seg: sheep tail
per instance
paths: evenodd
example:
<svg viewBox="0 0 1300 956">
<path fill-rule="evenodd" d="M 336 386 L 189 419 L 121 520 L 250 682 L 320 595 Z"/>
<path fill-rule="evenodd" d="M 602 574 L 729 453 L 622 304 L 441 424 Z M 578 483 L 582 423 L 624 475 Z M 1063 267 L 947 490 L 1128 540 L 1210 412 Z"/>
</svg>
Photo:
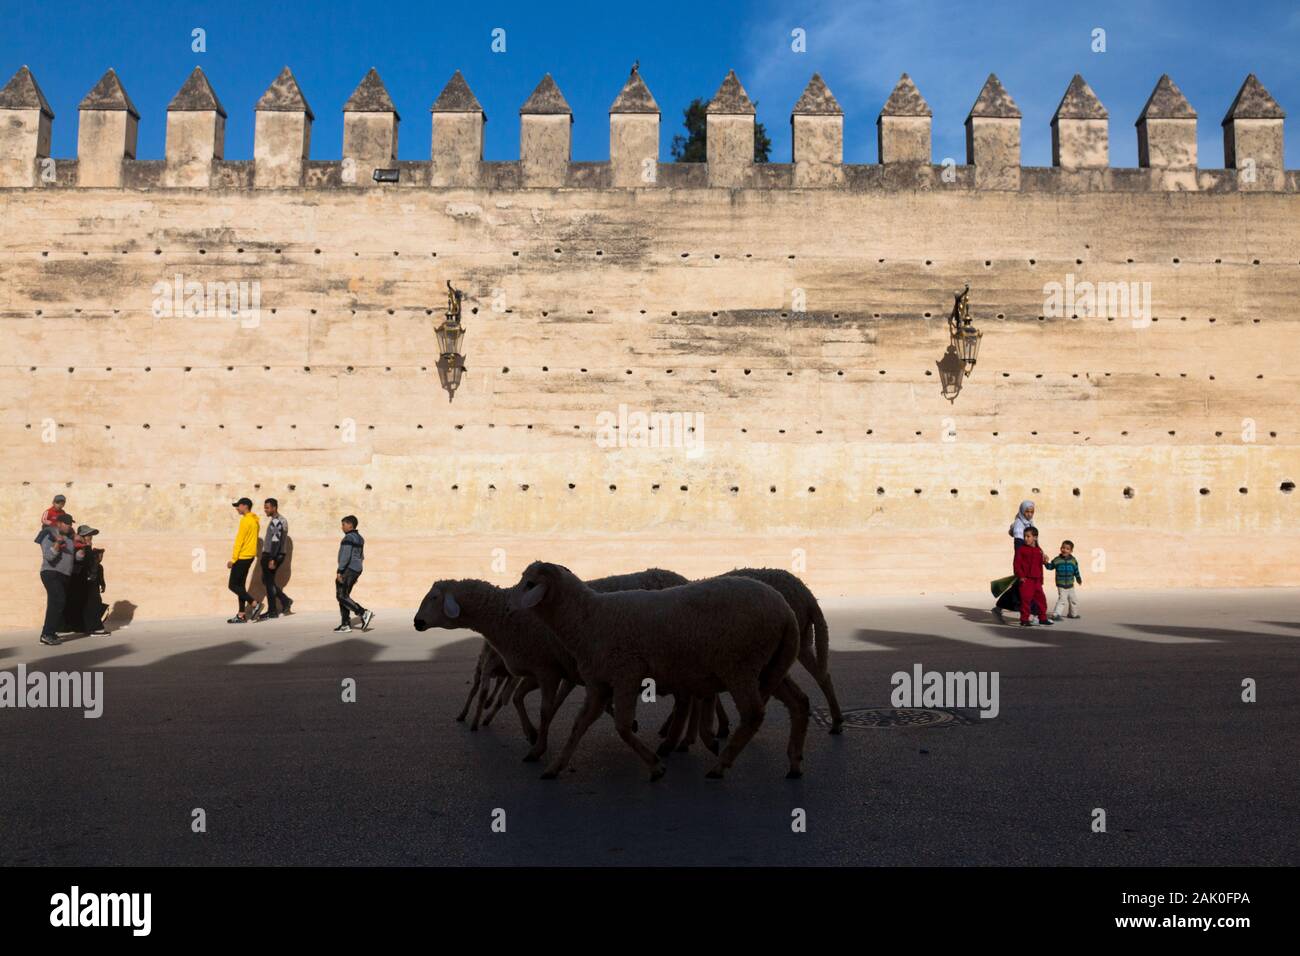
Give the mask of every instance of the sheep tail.
<svg viewBox="0 0 1300 956">
<path fill-rule="evenodd" d="M 819 605 L 814 599 L 811 603 L 811 623 L 814 630 L 815 652 L 819 671 L 823 674 L 828 673 L 829 661 L 829 638 L 827 622 Z"/>
<path fill-rule="evenodd" d="M 798 625 L 794 616 L 791 612 L 783 623 L 782 639 L 774 654 L 760 675 L 760 689 L 765 699 L 770 697 L 781 684 L 798 656 L 801 642 Z"/>
</svg>

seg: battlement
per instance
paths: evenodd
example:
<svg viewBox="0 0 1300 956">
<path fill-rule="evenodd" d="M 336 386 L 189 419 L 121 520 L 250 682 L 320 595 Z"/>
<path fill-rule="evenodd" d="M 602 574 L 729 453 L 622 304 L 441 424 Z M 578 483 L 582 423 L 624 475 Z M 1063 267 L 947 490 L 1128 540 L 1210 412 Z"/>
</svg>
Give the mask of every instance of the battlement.
<svg viewBox="0 0 1300 956">
<path fill-rule="evenodd" d="M 735 72 L 729 72 L 707 108 L 707 163 L 661 163 L 659 106 L 635 66 L 609 111 L 610 159 L 606 162 L 571 161 L 572 111 L 553 78 L 547 74 L 520 107 L 520 159 L 489 163 L 482 158 L 485 111 L 458 70 L 430 107 L 432 131 L 429 161 L 400 161 L 396 158 L 400 117 L 377 71 L 371 68 L 345 103 L 341 161 L 310 160 L 312 109 L 287 66 L 255 104 L 254 159 L 230 161 L 223 158 L 227 113 L 201 68 L 195 67 L 167 108 L 165 160 L 138 160 L 135 155 L 139 114 L 112 68 L 79 103 L 78 157 L 58 160 L 49 156 L 54 112 L 26 65 L 0 91 L 0 188 L 204 188 L 228 190 L 381 188 L 588 189 L 698 188 L 1075 192 L 1300 192 L 1300 170 L 1284 169 L 1284 111 L 1252 73 L 1245 79 L 1222 120 L 1225 168 L 1199 167 L 1195 110 L 1168 75 L 1161 76 L 1136 122 L 1139 167 L 1117 168 L 1109 165 L 1109 113 L 1081 75 L 1075 74 L 1052 118 L 1052 167 L 1023 167 L 1020 154 L 1021 110 L 995 75 L 990 74 L 966 117 L 966 164 L 932 162 L 932 111 L 911 77 L 904 73 L 877 116 L 878 163 L 843 163 L 844 113 L 826 83 L 815 73 L 792 109 L 792 154 L 790 163 L 754 163 L 752 147 L 756 110 Z"/>
</svg>

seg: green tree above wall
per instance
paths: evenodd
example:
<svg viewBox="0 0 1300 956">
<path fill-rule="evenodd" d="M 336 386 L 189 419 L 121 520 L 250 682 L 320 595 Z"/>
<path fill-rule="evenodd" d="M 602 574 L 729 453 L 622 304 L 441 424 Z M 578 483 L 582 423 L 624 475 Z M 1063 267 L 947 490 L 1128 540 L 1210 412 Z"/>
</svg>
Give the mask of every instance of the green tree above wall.
<svg viewBox="0 0 1300 956">
<path fill-rule="evenodd" d="M 697 98 L 684 111 L 684 125 L 687 131 L 686 135 L 678 134 L 674 136 L 671 145 L 671 153 L 675 162 L 707 162 L 707 130 L 706 115 L 707 101 Z M 756 121 L 754 128 L 754 162 L 768 163 L 771 142 L 762 123 Z"/>
</svg>

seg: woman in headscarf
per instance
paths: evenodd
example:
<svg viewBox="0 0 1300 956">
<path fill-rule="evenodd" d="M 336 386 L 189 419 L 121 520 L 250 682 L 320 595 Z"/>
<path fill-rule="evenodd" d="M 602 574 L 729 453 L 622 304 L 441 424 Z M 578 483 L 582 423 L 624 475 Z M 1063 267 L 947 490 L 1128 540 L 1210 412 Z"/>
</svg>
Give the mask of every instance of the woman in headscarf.
<svg viewBox="0 0 1300 956">
<path fill-rule="evenodd" d="M 1004 623 L 1002 615 L 1003 611 L 1018 613 L 1020 609 L 1018 588 L 1015 574 L 991 582 L 991 592 L 997 601 L 991 611 L 999 623 Z M 1034 526 L 1035 504 L 1030 500 L 1023 500 L 1020 505 L 1018 512 L 1008 531 L 1014 542 L 1014 549 L 1018 549 L 1024 545 L 1024 532 L 1027 527 Z"/>
<path fill-rule="evenodd" d="M 1035 503 L 1030 500 L 1023 500 L 1020 505 L 1019 510 L 1007 533 L 1013 537 L 1015 550 L 1024 545 L 1024 529 L 1034 525 Z"/>
</svg>

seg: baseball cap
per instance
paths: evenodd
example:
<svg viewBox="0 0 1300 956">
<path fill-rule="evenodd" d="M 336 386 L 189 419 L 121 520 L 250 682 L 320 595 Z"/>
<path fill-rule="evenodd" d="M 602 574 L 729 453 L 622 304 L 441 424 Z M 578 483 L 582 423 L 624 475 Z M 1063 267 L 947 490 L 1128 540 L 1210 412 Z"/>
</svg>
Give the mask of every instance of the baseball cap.
<svg viewBox="0 0 1300 956">
<path fill-rule="evenodd" d="M 53 501 L 55 503 L 62 504 L 66 503 L 66 497 L 61 494 L 54 496 Z"/>
<path fill-rule="evenodd" d="M 232 503 L 232 507 L 237 507 L 242 504 L 250 508 L 250 510 L 253 506 L 253 502 L 248 497 L 243 497 Z"/>
<path fill-rule="evenodd" d="M 83 523 L 82 525 L 78 526 L 76 530 L 78 535 L 80 535 L 84 537 L 98 534 L 99 530 Z"/>
</svg>

